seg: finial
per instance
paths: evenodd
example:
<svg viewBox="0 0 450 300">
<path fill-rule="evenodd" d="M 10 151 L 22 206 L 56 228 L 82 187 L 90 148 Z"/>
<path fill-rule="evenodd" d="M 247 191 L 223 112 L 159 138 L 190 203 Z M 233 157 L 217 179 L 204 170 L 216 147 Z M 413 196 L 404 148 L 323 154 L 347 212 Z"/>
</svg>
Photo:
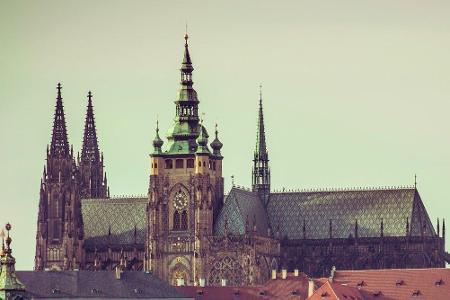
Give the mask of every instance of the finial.
<svg viewBox="0 0 450 300">
<path fill-rule="evenodd" d="M 417 186 L 417 176 L 415 173 L 414 178 L 414 187 L 416 190 Z"/>
<path fill-rule="evenodd" d="M 184 35 L 185 42 L 185 46 L 189 45 L 188 44 L 188 25 L 186 21 L 185 28 L 185 37 Z"/>
<path fill-rule="evenodd" d="M 215 136 L 217 139 L 218 135 L 218 125 L 219 124 L 215 123 Z"/>
<path fill-rule="evenodd" d="M 57 87 L 57 99 L 61 99 L 62 98 L 61 94 L 61 90 L 62 88 L 61 83 L 58 82 Z"/>
<path fill-rule="evenodd" d="M 261 102 L 262 96 L 262 84 L 259 85 L 259 90 L 260 100 Z"/>
<path fill-rule="evenodd" d="M 231 175 L 232 187 L 235 187 L 234 176 L 235 175 Z"/>
<path fill-rule="evenodd" d="M 89 103 L 91 103 L 92 93 L 90 90 L 88 93 L 88 97 Z"/>
<path fill-rule="evenodd" d="M 159 130 L 159 119 L 157 114 L 156 127 L 156 131 L 158 134 Z"/>
</svg>

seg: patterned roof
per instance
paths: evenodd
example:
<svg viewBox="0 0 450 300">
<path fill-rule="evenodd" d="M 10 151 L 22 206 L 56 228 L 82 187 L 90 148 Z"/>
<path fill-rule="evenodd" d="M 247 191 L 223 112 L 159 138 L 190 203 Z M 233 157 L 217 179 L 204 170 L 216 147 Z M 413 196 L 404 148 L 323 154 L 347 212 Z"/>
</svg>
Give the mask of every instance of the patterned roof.
<svg viewBox="0 0 450 300">
<path fill-rule="evenodd" d="M 246 221 L 248 217 L 249 230 L 253 230 L 253 222 L 255 219 L 258 234 L 266 236 L 269 225 L 267 214 L 263 205 L 256 194 L 250 191 L 237 188 L 233 188 L 226 198 L 224 206 L 215 225 L 215 234 L 223 234 L 225 231 L 225 222 L 228 222 L 228 232 L 238 234 L 245 234 Z"/>
<path fill-rule="evenodd" d="M 32 298 L 58 298 L 62 299 L 75 298 L 135 298 L 158 299 L 191 299 L 181 294 L 167 283 L 150 274 L 137 271 L 126 271 L 121 274 L 121 280 L 116 279 L 114 271 L 16 271 L 18 277 L 25 284 L 27 293 L 31 294 Z"/>
<path fill-rule="evenodd" d="M 432 268 L 428 269 L 396 269 L 374 270 L 341 271 L 337 270 L 334 274 L 333 281 L 339 284 L 344 284 L 349 287 L 358 288 L 363 296 L 365 300 L 417 299 L 448 299 L 450 294 L 450 269 L 440 268 Z"/>
<path fill-rule="evenodd" d="M 85 247 L 103 247 L 108 245 L 115 246 L 130 246 L 135 245 L 135 230 L 136 232 L 136 244 L 140 245 L 144 245 L 147 233 L 146 219 L 147 221 L 146 212 L 147 198 L 114 198 L 110 199 L 82 199 L 81 204 L 81 209 L 84 229 Z"/>
<path fill-rule="evenodd" d="M 355 221 L 358 220 L 358 237 L 378 237 L 381 233 L 381 223 L 383 219 L 383 236 L 405 236 L 407 219 L 409 220 L 410 234 L 414 236 L 420 236 L 422 228 L 425 236 L 434 236 L 435 232 L 419 194 L 414 188 L 324 191 L 271 193 L 266 216 L 265 211 L 255 193 L 239 189 L 233 188 L 226 200 L 223 210 L 218 219 L 215 230 L 218 233 L 223 231 L 223 218 L 228 217 L 229 232 L 242 233 L 242 224 L 246 214 L 241 213 L 240 203 L 246 204 L 244 213 L 257 214 L 258 230 L 266 226 L 268 218 L 271 227 L 275 232 L 279 227 L 280 235 L 289 239 L 303 239 L 303 224 L 305 224 L 305 237 L 311 239 L 324 239 L 330 237 L 330 219 L 333 238 L 346 238 L 355 233 Z M 241 220 L 236 220 L 239 216 Z"/>
</svg>

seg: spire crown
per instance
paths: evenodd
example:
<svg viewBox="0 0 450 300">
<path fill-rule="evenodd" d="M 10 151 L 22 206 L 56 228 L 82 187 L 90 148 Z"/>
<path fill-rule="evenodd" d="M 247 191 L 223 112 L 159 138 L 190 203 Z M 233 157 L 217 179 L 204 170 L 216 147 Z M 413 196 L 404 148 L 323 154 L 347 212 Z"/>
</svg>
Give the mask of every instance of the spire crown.
<svg viewBox="0 0 450 300">
<path fill-rule="evenodd" d="M 260 85 L 259 100 L 258 120 L 257 129 L 257 138 L 255 152 L 255 160 L 268 160 L 268 154 L 267 150 L 265 134 L 264 119 L 263 113 L 262 94 L 262 85 Z"/>
<path fill-rule="evenodd" d="M 98 142 L 96 132 L 94 112 L 93 111 L 92 98 L 93 96 L 91 91 L 89 91 L 87 97 L 88 97 L 87 112 L 86 111 L 85 125 L 81 157 L 81 161 L 88 162 L 98 162 L 100 159 L 100 155 L 98 146 Z"/>
<path fill-rule="evenodd" d="M 53 128 L 51 144 L 49 153 L 54 156 L 70 156 L 68 139 L 66 127 L 64 110 L 61 91 L 62 87 L 59 82 L 57 85 L 57 95 L 55 109 Z"/>
</svg>

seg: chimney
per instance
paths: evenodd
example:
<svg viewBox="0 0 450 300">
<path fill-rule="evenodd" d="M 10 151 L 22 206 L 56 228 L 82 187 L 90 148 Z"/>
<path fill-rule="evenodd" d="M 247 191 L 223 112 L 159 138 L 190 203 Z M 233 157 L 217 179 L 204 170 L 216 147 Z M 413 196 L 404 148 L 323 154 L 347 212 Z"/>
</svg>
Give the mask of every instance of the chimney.
<svg viewBox="0 0 450 300">
<path fill-rule="evenodd" d="M 184 280 L 183 278 L 178 278 L 176 283 L 178 287 L 179 286 L 184 286 L 185 285 Z"/>
<path fill-rule="evenodd" d="M 205 287 L 205 279 L 204 278 L 200 278 L 199 281 L 199 286 L 201 287 Z"/>
<path fill-rule="evenodd" d="M 309 298 L 313 295 L 314 291 L 314 281 L 311 279 L 309 279 L 308 284 L 308 298 Z"/>
<path fill-rule="evenodd" d="M 299 269 L 294 269 L 294 276 L 297 277 L 299 276 Z"/>
<path fill-rule="evenodd" d="M 271 275 L 273 281 L 274 280 L 277 278 L 277 270 L 276 269 L 272 269 L 272 277 Z"/>
<path fill-rule="evenodd" d="M 287 277 L 287 269 L 282 269 L 282 279 L 286 279 Z"/>
<path fill-rule="evenodd" d="M 227 286 L 227 279 L 221 279 L 221 286 Z"/>
<path fill-rule="evenodd" d="M 120 267 L 116 267 L 115 270 L 115 278 L 118 280 L 122 279 L 121 278 L 122 271 Z"/>
</svg>

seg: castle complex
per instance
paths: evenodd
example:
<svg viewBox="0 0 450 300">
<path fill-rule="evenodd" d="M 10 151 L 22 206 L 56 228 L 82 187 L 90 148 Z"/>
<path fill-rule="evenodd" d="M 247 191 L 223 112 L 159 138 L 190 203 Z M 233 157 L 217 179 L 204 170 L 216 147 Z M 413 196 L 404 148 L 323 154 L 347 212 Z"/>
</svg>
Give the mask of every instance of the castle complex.
<svg viewBox="0 0 450 300">
<path fill-rule="evenodd" d="M 35 270 L 111 270 L 116 268 L 148 271 L 171 283 L 221 285 L 224 281 L 231 285 L 250 285 L 263 283 L 271 276 L 272 270 L 287 269 L 298 269 L 311 276 L 326 276 L 334 265 L 339 269 L 419 268 L 444 267 L 450 256 L 445 250 L 445 221 L 434 228 L 416 187 L 407 188 L 330 190 L 293 192 L 272 192 L 270 188 L 270 172 L 264 125 L 262 95 L 259 100 L 257 139 L 253 160 L 252 189 L 233 187 L 225 197 L 221 150 L 223 145 L 219 139 L 217 127 L 211 139 L 199 116 L 198 111 L 199 102 L 192 80 L 193 68 L 186 35 L 181 70 L 181 86 L 175 104 L 175 119 L 165 142 L 161 139 L 157 125 L 149 166 L 151 172 L 147 198 L 110 198 L 103 158 L 98 146 L 91 93 L 89 92 L 82 150 L 76 159 L 68 141 L 62 98 L 62 87 L 58 84 L 52 137 L 41 181 L 36 241 Z"/>
</svg>

